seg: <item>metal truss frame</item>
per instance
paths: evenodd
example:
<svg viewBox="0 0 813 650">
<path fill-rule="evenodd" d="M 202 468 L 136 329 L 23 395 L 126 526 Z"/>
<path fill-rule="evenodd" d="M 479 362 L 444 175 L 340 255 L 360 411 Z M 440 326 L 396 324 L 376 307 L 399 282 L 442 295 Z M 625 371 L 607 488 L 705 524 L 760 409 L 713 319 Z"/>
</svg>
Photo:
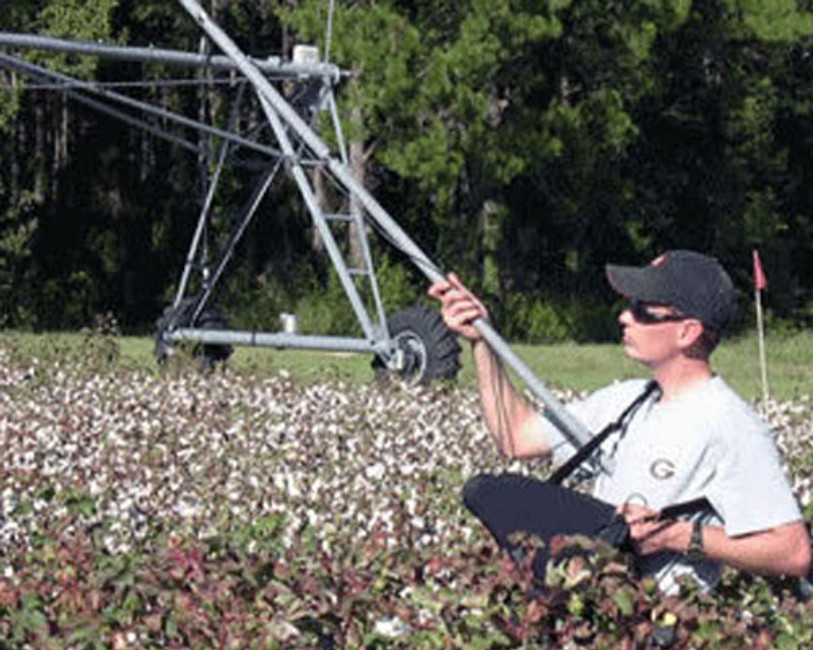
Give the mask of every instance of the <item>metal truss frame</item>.
<svg viewBox="0 0 813 650">
<path fill-rule="evenodd" d="M 170 324 L 161 336 L 168 347 L 186 339 L 213 345 L 240 345 L 374 353 L 396 371 L 405 364 L 404 354 L 388 332 L 364 225 L 370 223 L 394 246 L 404 253 L 431 282 L 445 278 L 441 271 L 353 175 L 348 165 L 333 90 L 346 73 L 328 63 L 306 65 L 249 58 L 203 9 L 197 0 L 177 0 L 223 54 L 209 57 L 171 50 L 114 46 L 0 32 L 0 48 L 29 48 L 71 52 L 134 61 L 149 61 L 197 67 L 203 65 L 239 73 L 255 93 L 277 145 L 273 147 L 231 131 L 206 124 L 133 99 L 106 88 L 49 71 L 12 56 L 0 53 L 0 65 L 31 77 L 54 83 L 72 98 L 196 152 L 199 147 L 173 133 L 109 104 L 125 107 L 220 139 L 222 143 L 175 297 L 174 307 L 180 306 L 186 294 L 191 273 L 200 254 L 206 224 L 225 161 L 231 152 L 242 147 L 267 156 L 269 160 L 213 274 L 206 266 L 202 282 L 203 290 L 194 295 L 194 317 L 201 313 L 236 246 L 277 176 L 284 170 L 294 180 L 324 244 L 365 336 L 354 338 L 200 328 Z M 583 446 L 593 434 L 566 409 L 487 322 L 480 318 L 473 324 L 501 360 L 514 371 L 545 406 L 544 415 L 559 428 L 576 448 Z M 271 82 L 275 79 L 304 80 L 321 84 L 315 109 L 329 110 L 339 143 L 337 155 Z M 305 169 L 317 166 L 363 210 L 350 214 L 327 214 L 320 205 Z M 364 268 L 350 269 L 330 228 L 333 222 L 353 222 L 361 239 Z M 357 276 L 368 280 L 374 304 L 374 314 L 368 313 L 356 283 Z M 600 470 L 608 470 L 613 460 L 597 452 L 591 462 Z"/>
</svg>

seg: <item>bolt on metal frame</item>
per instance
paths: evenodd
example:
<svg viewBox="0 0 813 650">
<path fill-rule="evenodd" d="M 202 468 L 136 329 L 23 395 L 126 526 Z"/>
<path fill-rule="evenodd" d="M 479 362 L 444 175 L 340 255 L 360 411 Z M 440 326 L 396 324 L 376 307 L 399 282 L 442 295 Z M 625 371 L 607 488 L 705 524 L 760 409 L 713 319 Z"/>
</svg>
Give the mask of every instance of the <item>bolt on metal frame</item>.
<svg viewBox="0 0 813 650">
<path fill-rule="evenodd" d="M 290 66 L 277 60 L 270 62 L 249 58 L 209 16 L 196 0 L 177 0 L 224 55 L 209 57 L 167 50 L 106 46 L 0 32 L 0 47 L 24 47 L 65 51 L 139 61 L 152 61 L 185 65 L 206 65 L 240 72 L 254 90 L 279 146 L 275 149 L 222 129 L 218 129 L 129 98 L 123 98 L 110 90 L 38 68 L 13 57 L 0 54 L 0 65 L 39 78 L 49 79 L 61 85 L 75 98 L 79 89 L 220 138 L 223 144 L 187 258 L 175 303 L 179 305 L 188 281 L 225 157 L 231 147 L 246 147 L 271 157 L 273 162 L 257 184 L 253 196 L 211 281 L 203 278 L 207 297 L 274 178 L 283 166 L 293 177 L 325 245 L 365 335 L 364 339 L 261 332 L 205 329 L 190 327 L 170 328 L 165 335 L 168 343 L 190 340 L 213 344 L 304 348 L 331 351 L 374 352 L 395 368 L 403 361 L 388 333 L 369 250 L 363 227 L 356 228 L 362 242 L 365 267 L 360 273 L 370 280 L 378 319 L 377 323 L 369 316 L 353 280 L 354 271 L 348 268 L 329 226 L 329 221 L 356 219 L 359 226 L 367 222 L 359 215 L 327 215 L 321 209 L 304 170 L 305 166 L 318 166 L 331 175 L 335 183 L 364 208 L 364 216 L 396 247 L 404 253 L 430 281 L 442 280 L 444 275 L 378 202 L 355 178 L 348 166 L 332 88 L 345 73 L 326 63 L 315 66 Z M 578 449 L 592 437 L 591 432 L 565 408 L 491 326 L 486 320 L 479 319 L 473 324 L 498 357 L 511 368 L 543 404 L 545 417 L 561 430 L 572 445 Z M 289 74 L 288 78 L 317 78 L 324 84 L 323 98 L 331 114 L 339 143 L 340 157 L 334 156 L 328 146 L 270 82 L 269 76 Z M 612 459 L 598 451 L 592 464 L 602 472 L 612 468 Z M 149 124 L 141 123 L 163 137 L 177 138 Z M 195 307 L 197 314 L 203 309 L 205 302 L 200 299 Z M 136 119 L 122 114 L 131 123 L 137 123 Z M 117 115 L 116 109 L 105 109 L 109 114 Z M 93 101 L 81 94 L 81 101 Z"/>
</svg>

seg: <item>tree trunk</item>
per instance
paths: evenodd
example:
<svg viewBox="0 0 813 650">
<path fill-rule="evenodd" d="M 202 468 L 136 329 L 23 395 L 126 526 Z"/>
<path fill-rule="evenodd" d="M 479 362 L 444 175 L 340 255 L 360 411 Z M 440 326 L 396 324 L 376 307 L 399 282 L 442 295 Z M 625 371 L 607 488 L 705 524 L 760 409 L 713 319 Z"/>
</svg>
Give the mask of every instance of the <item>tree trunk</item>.
<svg viewBox="0 0 813 650">
<path fill-rule="evenodd" d="M 312 176 L 313 189 L 317 203 L 324 213 L 329 212 L 327 195 L 323 170 L 319 167 L 315 167 Z M 313 225 L 311 233 L 311 246 L 312 250 L 320 254 L 325 253 L 325 244 L 315 225 Z"/>
<path fill-rule="evenodd" d="M 503 223 L 509 213 L 504 205 L 493 200 L 485 200 L 482 205 L 480 212 L 480 228 L 481 237 L 480 246 L 482 250 L 482 281 L 484 293 L 489 296 L 494 296 L 502 299 L 502 286 L 499 259 L 499 251 L 501 247 Z"/>
<path fill-rule="evenodd" d="M 364 186 L 366 177 L 366 153 L 363 140 L 357 137 L 349 143 L 348 149 L 349 161 L 352 174 L 361 186 Z M 348 233 L 349 264 L 356 268 L 362 268 L 364 259 L 361 237 L 366 234 L 359 231 L 355 222 L 351 222 Z M 351 121 L 355 127 L 354 132 L 361 133 L 362 116 L 360 107 L 354 107 L 351 112 Z M 355 196 L 350 197 L 350 211 L 352 215 L 363 217 L 363 207 Z"/>
<path fill-rule="evenodd" d="M 68 138 L 68 124 L 69 118 L 67 97 L 65 93 L 60 93 L 55 96 L 55 99 L 58 104 L 54 112 L 53 127 L 53 157 L 51 167 L 51 196 L 56 197 L 59 193 L 59 183 L 61 172 L 67 164 Z"/>
<path fill-rule="evenodd" d="M 144 183 L 149 176 L 151 168 L 153 164 L 152 155 L 152 143 L 150 134 L 145 129 L 139 129 L 137 133 L 140 148 L 139 173 L 139 182 Z"/>
<path fill-rule="evenodd" d="M 34 199 L 37 204 L 44 204 L 47 184 L 47 141 L 46 114 L 43 102 L 37 100 L 34 105 L 35 127 L 35 147 L 34 158 L 35 162 L 34 195 Z"/>
<path fill-rule="evenodd" d="M 23 127 L 19 119 L 19 110 L 13 113 L 11 127 L 12 140 L 10 150 L 11 161 L 10 202 L 12 206 L 17 206 L 20 200 L 21 174 L 19 151 L 21 144 Z M 16 73 L 11 72 L 11 80 L 12 92 L 16 93 L 18 85 L 18 77 Z"/>
</svg>

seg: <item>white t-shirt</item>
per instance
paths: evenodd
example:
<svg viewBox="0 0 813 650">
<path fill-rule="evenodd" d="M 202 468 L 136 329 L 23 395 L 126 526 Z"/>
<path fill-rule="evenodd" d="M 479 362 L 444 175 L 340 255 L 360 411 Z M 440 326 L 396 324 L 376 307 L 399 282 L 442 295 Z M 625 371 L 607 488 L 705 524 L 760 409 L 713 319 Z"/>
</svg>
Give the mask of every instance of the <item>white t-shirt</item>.
<svg viewBox="0 0 813 650">
<path fill-rule="evenodd" d="M 765 530 L 803 518 L 785 476 L 770 429 L 749 406 L 719 377 L 715 376 L 690 388 L 668 402 L 659 401 L 657 391 L 639 407 L 622 431 L 611 434 L 602 445 L 602 451 L 614 460 L 611 474 L 600 473 L 596 478 L 592 495 L 615 506 L 629 501 L 655 509 L 704 497 L 712 504 L 713 511 L 698 514 L 705 524 L 722 525 L 729 537 Z M 631 380 L 613 384 L 570 406 L 570 411 L 591 430 L 597 432 L 615 419 L 644 391 L 646 380 Z M 676 576 L 690 573 L 704 588 L 711 589 L 719 578 L 720 566 L 710 561 L 691 563 L 683 554 L 660 553 L 635 558 L 641 573 L 655 576 L 662 590 L 668 593 L 677 591 Z M 558 465 L 575 451 L 560 431 L 548 423 L 546 429 Z"/>
</svg>

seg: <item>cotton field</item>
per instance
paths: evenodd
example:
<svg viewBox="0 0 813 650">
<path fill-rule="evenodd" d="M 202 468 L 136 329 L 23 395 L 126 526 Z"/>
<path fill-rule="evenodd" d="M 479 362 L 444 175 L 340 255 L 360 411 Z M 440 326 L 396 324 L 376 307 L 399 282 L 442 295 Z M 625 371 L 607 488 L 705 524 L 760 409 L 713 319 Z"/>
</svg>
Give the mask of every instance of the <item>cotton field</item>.
<svg viewBox="0 0 813 650">
<path fill-rule="evenodd" d="M 546 472 L 545 465 L 505 462 L 498 457 L 479 417 L 476 391 L 449 386 L 409 389 L 390 384 L 345 384 L 339 381 L 302 385 L 282 373 L 266 378 L 222 370 L 209 375 L 168 371 L 162 375 L 138 370 L 99 368 L 70 359 L 43 362 L 0 349 L 0 562 L 5 586 L 22 603 L 19 553 L 42 546 L 42 538 L 56 533 L 66 539 L 92 533 L 96 551 L 109 557 L 136 556 L 158 538 L 204 541 L 254 527 L 246 542 L 249 554 L 262 541 L 256 533 L 258 524 L 266 523 L 285 549 L 299 549 L 304 536 L 325 556 L 347 559 L 373 539 L 389 549 L 407 549 L 418 559 L 441 553 L 459 554 L 488 544 L 487 537 L 460 505 L 459 492 L 467 476 L 482 471 Z M 773 428 L 797 496 L 809 506 L 813 463 L 813 408 L 808 397 L 789 402 L 772 402 L 759 407 Z M 416 629 L 388 610 L 368 620 L 371 635 L 389 629 Z M 289 636 L 269 633 L 274 639 L 291 639 L 296 625 L 287 620 Z M 421 606 L 415 620 L 433 620 Z M 163 629 L 159 646 L 173 637 Z M 4 610 L 0 588 L 0 623 Z M 564 402 L 574 395 L 559 393 Z"/>
<path fill-rule="evenodd" d="M 500 466 L 480 421 L 474 393 L 445 388 L 410 390 L 373 384 L 349 386 L 337 383 L 300 386 L 283 375 L 265 379 L 222 372 L 206 376 L 192 372 L 163 377 L 138 371 L 92 373 L 57 363 L 46 367 L 41 362 L 12 363 L 7 352 L 0 355 L 0 447 L 3 455 L 0 542 L 5 549 L 23 543 L 49 519 L 60 519 L 70 504 L 85 503 L 83 525 L 103 525 L 110 552 L 128 550 L 157 526 L 201 538 L 272 515 L 283 515 L 289 540 L 309 527 L 328 544 L 338 536 L 365 537 L 373 531 L 392 531 L 395 518 L 407 517 L 418 544 L 443 544 L 450 534 L 467 534 L 469 527 L 454 504 L 463 478 L 475 471 Z"/>
</svg>

